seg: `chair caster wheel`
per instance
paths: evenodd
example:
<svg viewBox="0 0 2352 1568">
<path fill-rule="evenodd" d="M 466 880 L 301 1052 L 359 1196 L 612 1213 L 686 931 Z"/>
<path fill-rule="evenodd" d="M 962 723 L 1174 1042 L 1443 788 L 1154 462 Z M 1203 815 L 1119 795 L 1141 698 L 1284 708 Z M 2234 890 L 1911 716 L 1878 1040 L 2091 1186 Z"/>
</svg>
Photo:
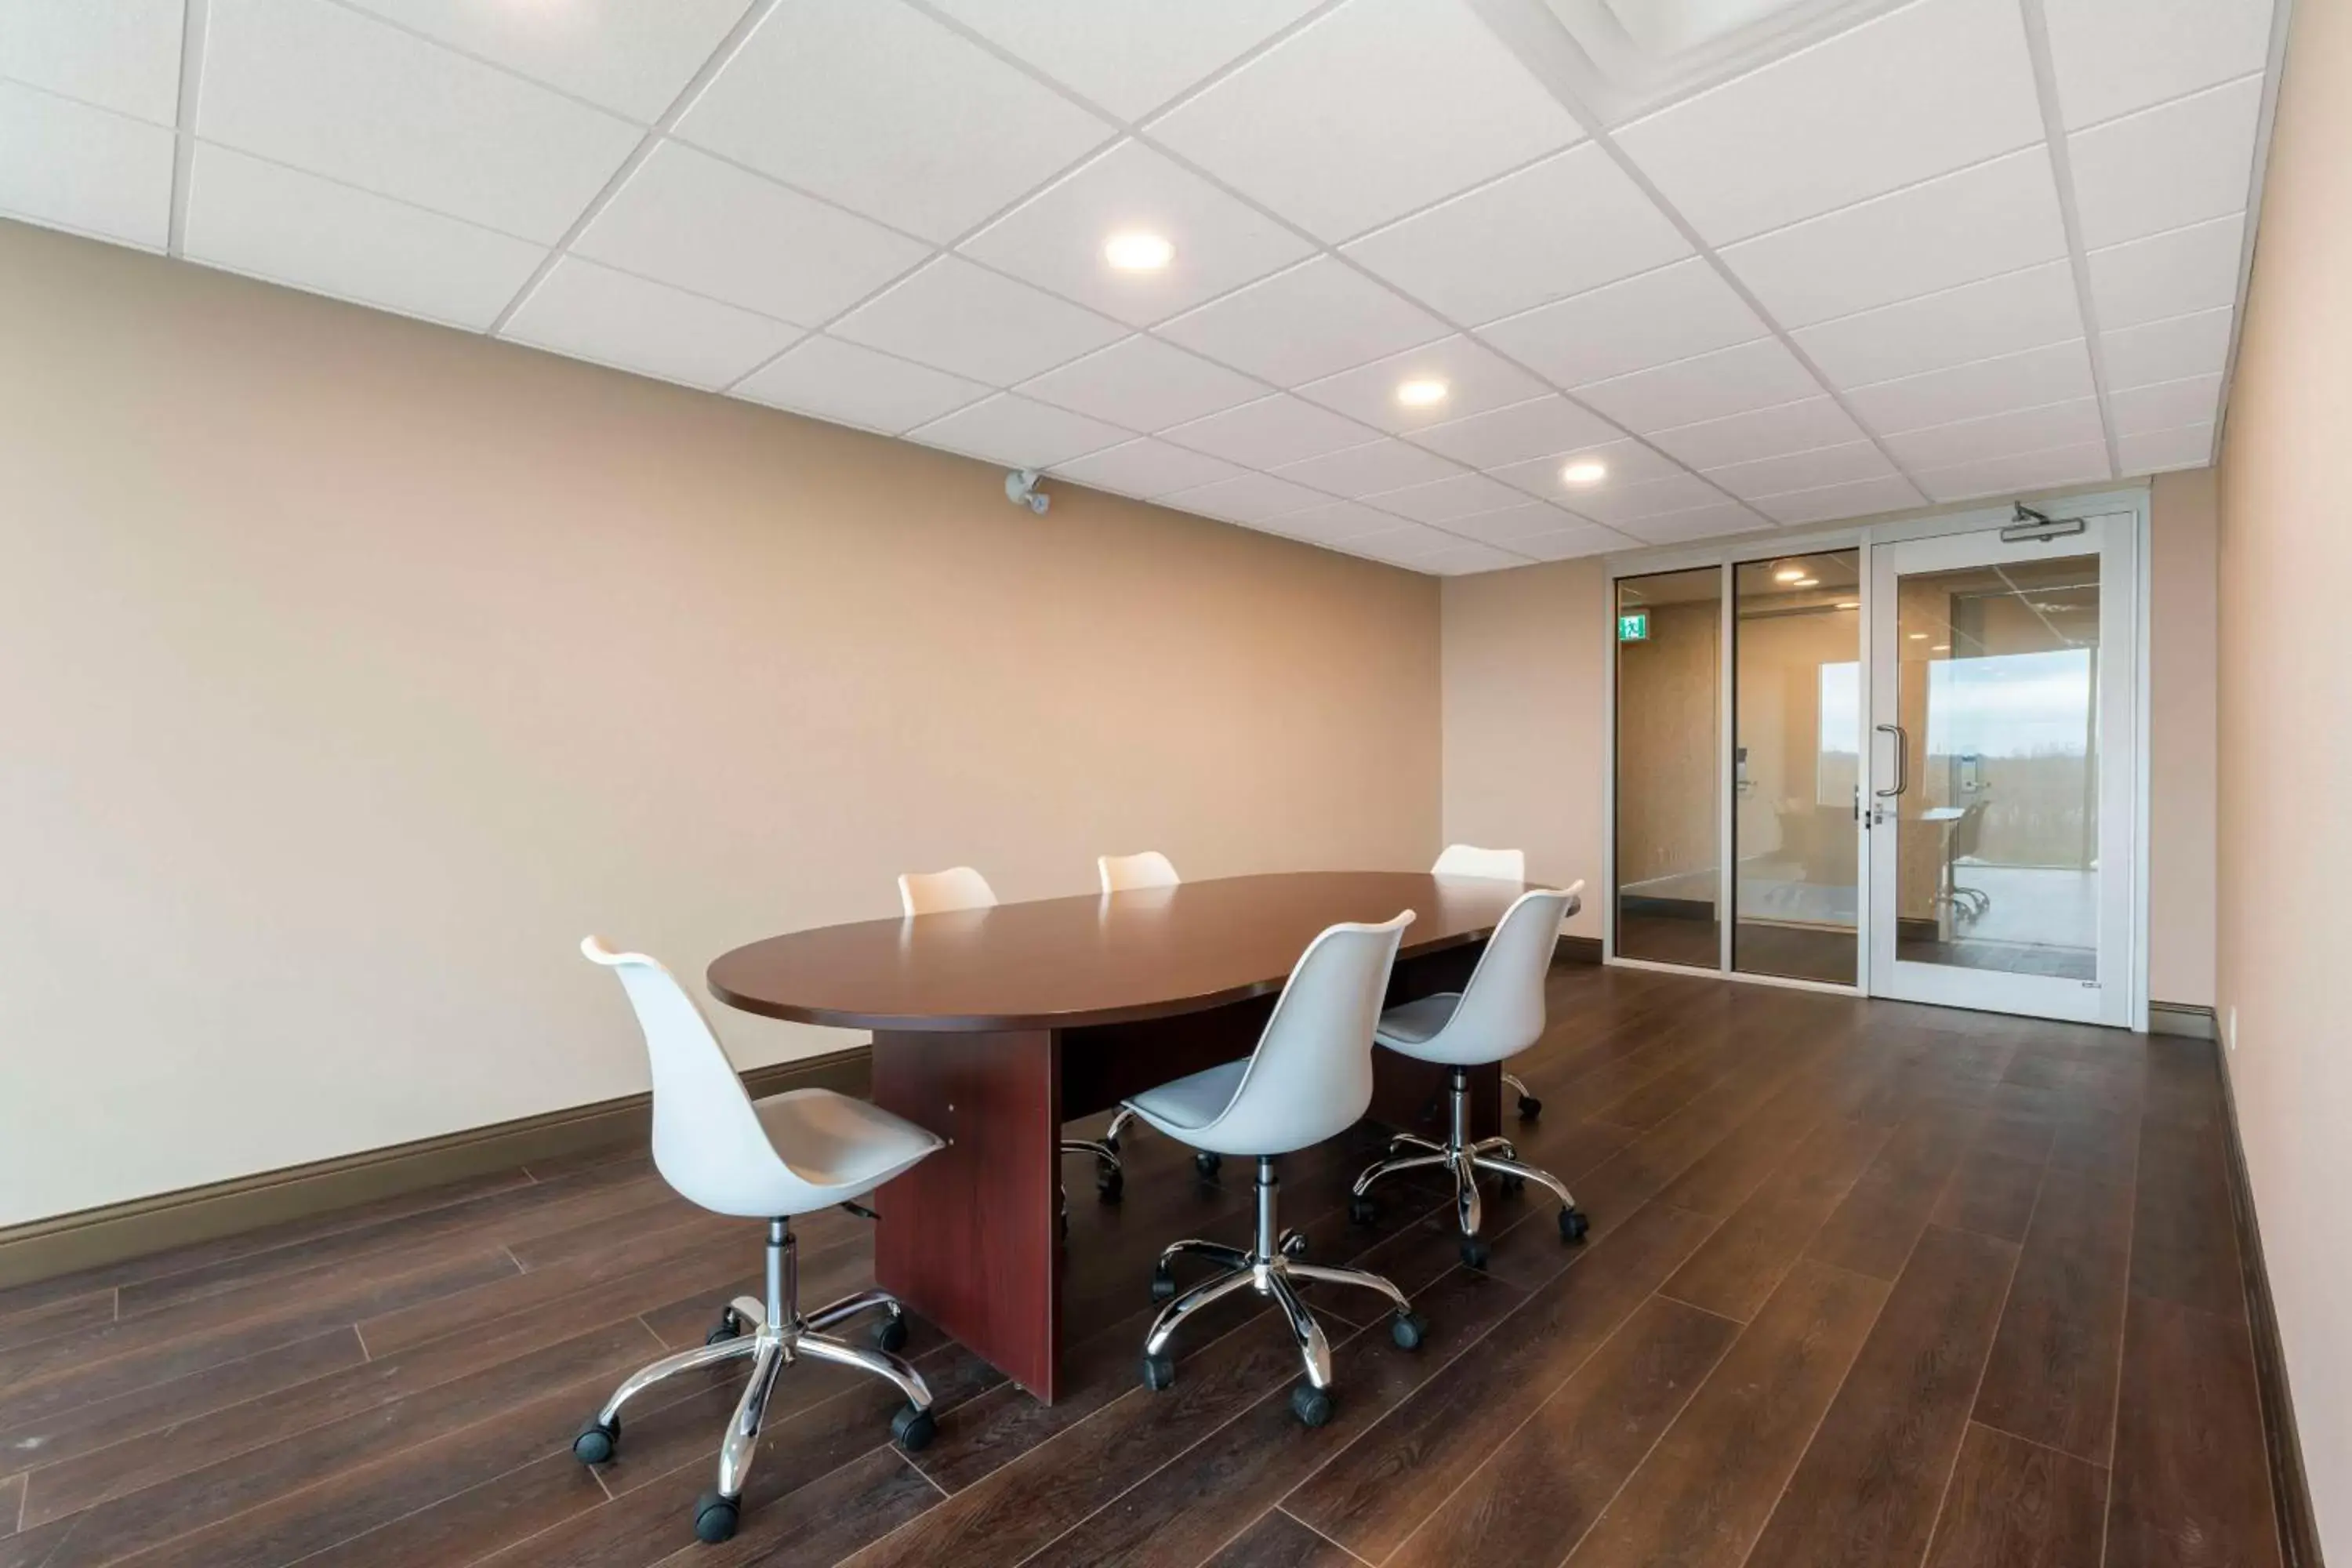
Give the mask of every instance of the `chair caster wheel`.
<svg viewBox="0 0 2352 1568">
<path fill-rule="evenodd" d="M 1397 1314 L 1391 1318 L 1391 1328 L 1392 1342 L 1402 1349 L 1409 1351 L 1418 1350 L 1424 1341 L 1427 1328 L 1425 1320 L 1416 1313 L 1407 1310 Z"/>
<path fill-rule="evenodd" d="M 1154 1392 L 1163 1391 L 1172 1385 L 1175 1379 L 1175 1370 L 1172 1357 L 1165 1352 L 1156 1354 L 1147 1353 L 1142 1359 L 1141 1378 L 1144 1387 Z"/>
<path fill-rule="evenodd" d="M 609 1462 L 616 1453 L 620 1425 L 617 1415 L 608 1425 L 593 1417 L 584 1425 L 572 1443 L 572 1453 L 582 1463 L 593 1466 Z"/>
<path fill-rule="evenodd" d="M 1359 1225 L 1370 1225 L 1377 1219 L 1379 1211 L 1376 1202 L 1369 1196 L 1357 1195 L 1350 1198 L 1349 1207 L 1349 1217 L 1352 1223 Z"/>
<path fill-rule="evenodd" d="M 887 1353 L 895 1353 L 903 1350 L 908 1341 L 908 1331 L 903 1316 L 887 1317 L 873 1331 L 872 1342 L 877 1349 Z"/>
<path fill-rule="evenodd" d="M 1102 1202 L 1115 1204 L 1119 1202 L 1123 1194 L 1124 1183 L 1123 1171 L 1117 1167 L 1106 1167 L 1097 1173 L 1097 1194 Z"/>
<path fill-rule="evenodd" d="M 1195 1153 L 1194 1162 L 1197 1174 L 1203 1179 L 1215 1179 L 1221 1169 L 1223 1157 L 1215 1152 L 1202 1152 Z"/>
<path fill-rule="evenodd" d="M 928 1409 L 918 1409 L 910 1403 L 900 1408 L 891 1421 L 892 1438 L 903 1452 L 917 1452 L 929 1446 L 936 1435 L 937 1426 L 935 1418 Z"/>
<path fill-rule="evenodd" d="M 1108 1133 L 1098 1142 L 1114 1154 L 1120 1152 L 1120 1141 L 1118 1133 Z"/>
<path fill-rule="evenodd" d="M 1165 1263 L 1155 1266 L 1150 1288 L 1151 1299 L 1156 1301 L 1164 1301 L 1172 1299 L 1176 1292 L 1175 1281 Z"/>
<path fill-rule="evenodd" d="M 1284 1258 L 1291 1259 L 1302 1259 L 1307 1256 L 1309 1245 L 1308 1239 L 1304 1232 L 1293 1228 L 1286 1229 L 1282 1233 L 1277 1245 L 1278 1250 Z"/>
<path fill-rule="evenodd" d="M 1580 1210 L 1570 1207 L 1560 1212 L 1559 1226 L 1563 1241 L 1570 1243 L 1581 1243 L 1587 1237 L 1589 1230 L 1589 1217 Z"/>
<path fill-rule="evenodd" d="M 1491 1247 L 1483 1237 L 1473 1236 L 1462 1238 L 1459 1247 L 1459 1254 L 1464 1264 L 1468 1268 L 1483 1270 L 1487 1267 L 1491 1254 Z"/>
<path fill-rule="evenodd" d="M 1517 1099 L 1517 1112 L 1521 1121 L 1533 1121 L 1540 1118 L 1543 1104 L 1539 1098 L 1523 1094 Z"/>
<path fill-rule="evenodd" d="M 1294 1388 L 1291 1399 L 1292 1411 L 1301 1424 L 1311 1428 L 1323 1426 L 1331 1420 L 1335 1408 L 1334 1398 L 1328 1390 L 1316 1388 L 1312 1384 L 1302 1382 Z"/>
<path fill-rule="evenodd" d="M 1502 1192 L 1515 1194 L 1523 1191 L 1527 1184 L 1525 1177 L 1515 1173 L 1507 1173 L 1500 1177 L 1498 1184 Z"/>
<path fill-rule="evenodd" d="M 696 1504 L 695 1530 L 698 1539 L 706 1543 L 718 1543 L 728 1540 L 735 1534 L 740 1520 L 740 1504 L 714 1491 L 703 1493 Z"/>
<path fill-rule="evenodd" d="M 718 1344 L 739 1337 L 744 1325 L 731 1307 L 722 1311 L 717 1322 L 707 1334 L 704 1342 L 706 1346 Z"/>
</svg>

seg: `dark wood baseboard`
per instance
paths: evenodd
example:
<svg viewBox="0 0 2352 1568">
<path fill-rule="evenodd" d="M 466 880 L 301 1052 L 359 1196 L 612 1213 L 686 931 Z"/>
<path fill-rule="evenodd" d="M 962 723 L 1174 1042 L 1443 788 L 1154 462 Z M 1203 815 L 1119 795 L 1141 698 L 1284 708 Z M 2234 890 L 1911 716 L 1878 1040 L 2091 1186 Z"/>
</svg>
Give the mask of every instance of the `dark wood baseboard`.
<svg viewBox="0 0 2352 1568">
<path fill-rule="evenodd" d="M 2186 1037 L 2211 1041 L 2218 1039 L 2218 1028 L 2214 1010 L 2210 1006 L 2150 1000 L 2148 1033 Z"/>
<path fill-rule="evenodd" d="M 431 1138 L 0 1228 L 0 1288 L 37 1280 L 562 1155 L 649 1139 L 650 1096 L 636 1094 Z M 863 1047 L 748 1070 L 742 1074 L 748 1091 L 756 1099 L 798 1088 L 822 1087 L 864 1098 L 870 1086 L 871 1047 Z"/>
<path fill-rule="evenodd" d="M 1603 962 L 1604 951 L 1602 940 L 1597 937 L 1563 934 L 1559 940 L 1554 957 L 1554 963 L 1600 964 Z"/>
<path fill-rule="evenodd" d="M 2222 1084 L 2231 1194 L 2241 1247 L 2241 1258 L 2271 1480 L 2284 1568 L 2325 1568 L 2307 1478 L 2303 1462 L 2290 1386 L 2240 1131 L 2233 1084 L 2225 1059 L 2216 1063 Z"/>
</svg>

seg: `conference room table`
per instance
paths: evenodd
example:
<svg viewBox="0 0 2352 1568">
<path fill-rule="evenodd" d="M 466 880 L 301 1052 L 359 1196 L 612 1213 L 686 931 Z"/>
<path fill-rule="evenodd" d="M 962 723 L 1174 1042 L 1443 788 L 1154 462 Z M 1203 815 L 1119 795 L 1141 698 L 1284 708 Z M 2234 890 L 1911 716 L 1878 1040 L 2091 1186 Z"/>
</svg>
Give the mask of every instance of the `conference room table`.
<svg viewBox="0 0 2352 1568">
<path fill-rule="evenodd" d="M 769 938 L 723 953 L 708 969 L 709 989 L 725 1005 L 762 1016 L 872 1031 L 872 1094 L 876 1103 L 943 1137 L 947 1146 L 877 1193 L 877 1283 L 1044 1402 L 1056 1397 L 1060 1345 L 1060 1132 L 1065 1121 L 1111 1109 L 1130 1094 L 1250 1053 L 1292 966 L 1319 931 L 1340 921 L 1379 922 L 1413 910 L 1393 971 L 1389 1004 L 1461 988 L 1520 882 L 1412 874 L 1347 871 L 1258 875 L 826 927 Z M 1377 1050 L 1372 1118 L 1395 1128 L 1442 1137 L 1445 1113 L 1444 1069 Z M 1474 1137 L 1500 1131 L 1500 1070 L 1472 1068 Z"/>
</svg>

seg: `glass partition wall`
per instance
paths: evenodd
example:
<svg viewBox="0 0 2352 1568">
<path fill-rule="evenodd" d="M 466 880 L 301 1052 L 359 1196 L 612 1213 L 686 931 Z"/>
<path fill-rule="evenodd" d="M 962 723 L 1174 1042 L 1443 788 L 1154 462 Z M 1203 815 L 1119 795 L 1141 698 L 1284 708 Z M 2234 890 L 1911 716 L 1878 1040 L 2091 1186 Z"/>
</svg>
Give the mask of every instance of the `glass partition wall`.
<svg viewBox="0 0 2352 1568">
<path fill-rule="evenodd" d="M 1721 721 L 1720 658 L 1722 572 L 1708 568 L 1620 579 L 1615 585 L 1617 624 L 1614 953 L 1622 957 L 1712 968 L 1719 964 L 1720 813 L 1716 780 Z"/>
</svg>

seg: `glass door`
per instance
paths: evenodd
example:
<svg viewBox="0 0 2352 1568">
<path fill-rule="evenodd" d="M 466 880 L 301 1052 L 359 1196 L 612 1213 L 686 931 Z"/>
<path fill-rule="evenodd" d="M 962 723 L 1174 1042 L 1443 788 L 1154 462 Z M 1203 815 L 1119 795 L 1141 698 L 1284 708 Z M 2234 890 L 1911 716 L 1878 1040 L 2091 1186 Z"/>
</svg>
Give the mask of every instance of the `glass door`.
<svg viewBox="0 0 2352 1568">
<path fill-rule="evenodd" d="M 1881 544 L 1873 548 L 1868 823 L 1872 994 L 1911 1000 L 2121 1026 L 2129 1024 L 2136 778 L 2136 520 L 2129 514 L 2087 519 L 2080 533 L 2006 542 L 1997 531 Z"/>
</svg>

